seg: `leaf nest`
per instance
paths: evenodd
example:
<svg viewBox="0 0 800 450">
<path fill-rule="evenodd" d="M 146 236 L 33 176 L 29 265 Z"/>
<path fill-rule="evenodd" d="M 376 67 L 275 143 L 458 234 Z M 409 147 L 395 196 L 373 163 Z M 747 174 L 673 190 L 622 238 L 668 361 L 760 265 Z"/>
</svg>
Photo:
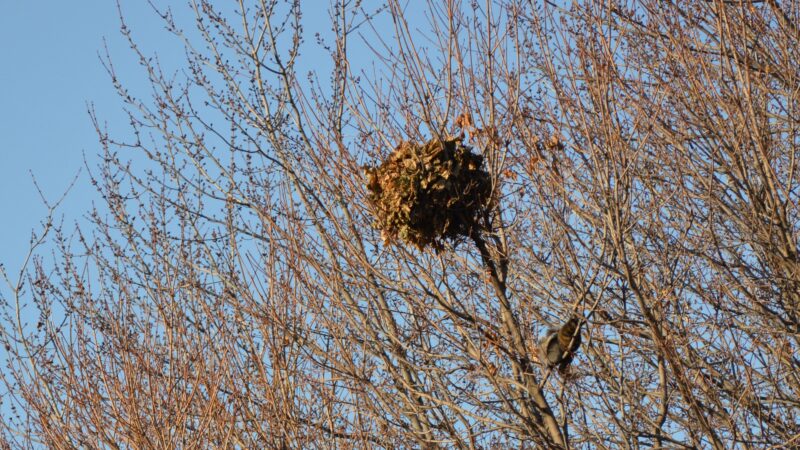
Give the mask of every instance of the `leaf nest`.
<svg viewBox="0 0 800 450">
<path fill-rule="evenodd" d="M 399 238 L 421 249 L 430 246 L 441 250 L 443 240 L 469 236 L 478 226 L 478 219 L 491 207 L 492 185 L 489 173 L 483 168 L 484 158 L 465 146 L 460 138 L 449 138 L 442 141 L 435 139 L 424 144 L 402 141 L 384 162 L 376 168 L 366 168 L 368 194 L 376 217 L 375 226 L 382 230 L 384 239 L 390 241 Z"/>
</svg>

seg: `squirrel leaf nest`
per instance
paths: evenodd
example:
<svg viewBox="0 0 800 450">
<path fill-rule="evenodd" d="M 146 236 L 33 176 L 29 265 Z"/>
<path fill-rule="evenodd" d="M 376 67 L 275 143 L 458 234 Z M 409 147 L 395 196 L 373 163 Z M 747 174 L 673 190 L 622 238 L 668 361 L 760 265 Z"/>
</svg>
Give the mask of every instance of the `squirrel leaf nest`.
<svg viewBox="0 0 800 450">
<path fill-rule="evenodd" d="M 373 207 L 376 227 L 382 230 L 384 240 L 391 241 L 399 238 L 421 249 L 429 246 L 439 250 L 445 240 L 469 236 L 478 229 L 480 217 L 493 206 L 491 176 L 484 168 L 484 158 L 463 144 L 462 138 L 454 137 L 442 140 L 433 139 L 425 143 L 402 141 L 380 166 L 366 168 L 368 197 Z"/>
</svg>

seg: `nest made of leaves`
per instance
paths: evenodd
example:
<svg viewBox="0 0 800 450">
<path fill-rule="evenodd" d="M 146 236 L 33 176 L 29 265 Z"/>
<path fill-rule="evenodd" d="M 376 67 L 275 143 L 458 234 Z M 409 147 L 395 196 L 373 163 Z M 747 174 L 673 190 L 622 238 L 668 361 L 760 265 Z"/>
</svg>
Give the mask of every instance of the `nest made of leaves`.
<svg viewBox="0 0 800 450">
<path fill-rule="evenodd" d="M 402 141 L 379 167 L 365 169 L 368 179 L 367 184 L 369 199 L 374 207 L 377 227 L 382 230 L 384 239 L 390 241 L 398 237 L 422 249 L 428 246 L 441 249 L 443 240 L 469 236 L 479 228 L 478 221 L 492 205 L 492 185 L 490 175 L 483 167 L 483 156 L 474 153 L 458 138 L 450 138 L 443 140 L 433 139 L 425 144 Z"/>
</svg>

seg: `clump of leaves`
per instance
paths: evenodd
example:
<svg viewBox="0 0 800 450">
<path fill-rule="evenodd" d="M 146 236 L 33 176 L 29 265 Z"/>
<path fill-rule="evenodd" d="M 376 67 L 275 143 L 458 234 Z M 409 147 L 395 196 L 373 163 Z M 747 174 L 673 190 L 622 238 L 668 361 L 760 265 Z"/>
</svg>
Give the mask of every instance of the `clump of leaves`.
<svg viewBox="0 0 800 450">
<path fill-rule="evenodd" d="M 464 145 L 461 138 L 448 138 L 444 140 L 434 139 L 426 143 L 401 142 L 384 162 L 376 168 L 366 168 L 368 193 L 376 217 L 375 226 L 382 230 L 384 239 L 390 241 L 399 238 L 421 249 L 431 245 L 434 249 L 442 249 L 443 240 L 469 236 L 480 228 L 478 222 L 492 204 L 492 185 L 490 175 L 483 167 L 484 157 L 474 153 Z"/>
</svg>

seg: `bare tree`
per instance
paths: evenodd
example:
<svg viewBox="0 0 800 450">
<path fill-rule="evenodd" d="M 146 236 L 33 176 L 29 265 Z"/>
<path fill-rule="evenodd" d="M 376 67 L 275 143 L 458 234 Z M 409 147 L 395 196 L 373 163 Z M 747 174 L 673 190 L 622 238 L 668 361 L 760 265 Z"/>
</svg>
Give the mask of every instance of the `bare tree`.
<svg viewBox="0 0 800 450">
<path fill-rule="evenodd" d="M 5 447 L 104 448 L 788 448 L 800 446 L 800 276 L 797 160 L 799 139 L 800 9 L 794 1 L 663 0 L 427 2 L 423 14 L 408 14 L 406 3 L 331 2 L 330 30 L 308 43 L 302 11 L 310 4 L 272 0 L 216 8 L 210 1 L 194 0 L 195 28 L 187 33 L 168 10 L 159 12 L 168 29 L 186 45 L 186 63 L 177 77 L 139 47 L 127 26 L 122 28 L 151 83 L 152 93 L 142 98 L 124 87 L 110 58 L 104 62 L 130 116 L 131 138 L 114 138 L 93 114 L 104 156 L 91 176 L 105 205 L 91 213 L 92 228 L 69 231 L 49 220 L 19 280 L 8 280 L 15 295 L 4 303 L 2 341 L 6 348 L 4 442 Z M 363 167 L 379 165 L 402 142 L 441 142 L 456 138 L 482 156 L 495 200 L 476 229 L 435 249 L 415 247 L 378 229 Z M 538 340 L 575 316 L 578 330 L 558 348 L 577 349 L 568 368 L 554 370 Z M 55 247 L 53 263 L 35 256 L 47 241 Z M 303 55 L 327 53 L 314 72 Z M 23 317 L 36 313 L 38 325 L 26 324 Z"/>
</svg>

